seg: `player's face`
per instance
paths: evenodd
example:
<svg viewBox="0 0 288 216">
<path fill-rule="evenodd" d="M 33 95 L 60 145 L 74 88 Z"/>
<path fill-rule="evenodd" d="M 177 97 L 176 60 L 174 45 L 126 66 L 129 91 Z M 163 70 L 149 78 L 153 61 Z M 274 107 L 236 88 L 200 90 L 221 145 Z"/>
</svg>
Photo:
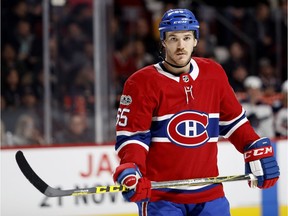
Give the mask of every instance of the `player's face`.
<svg viewBox="0 0 288 216">
<path fill-rule="evenodd" d="M 163 46 L 165 47 L 166 55 L 166 60 L 171 63 L 179 66 L 186 65 L 189 60 L 190 62 L 191 56 L 191 55 L 195 46 L 197 45 L 197 41 L 194 37 L 194 35 L 192 31 L 175 31 L 173 32 L 166 32 L 166 38 L 163 42 Z"/>
</svg>

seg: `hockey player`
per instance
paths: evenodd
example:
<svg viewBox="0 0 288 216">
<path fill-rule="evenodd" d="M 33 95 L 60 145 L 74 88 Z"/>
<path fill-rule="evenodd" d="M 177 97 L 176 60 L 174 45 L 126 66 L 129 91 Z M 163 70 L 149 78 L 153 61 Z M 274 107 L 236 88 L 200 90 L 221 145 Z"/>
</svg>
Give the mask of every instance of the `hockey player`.
<svg viewBox="0 0 288 216">
<path fill-rule="evenodd" d="M 247 118 L 257 134 L 260 136 L 264 136 L 270 138 L 275 137 L 274 120 L 274 116 L 272 108 L 270 105 L 262 103 L 263 92 L 262 87 L 262 82 L 260 78 L 256 76 L 248 76 L 244 81 L 244 86 L 246 90 L 247 97 L 243 102 L 242 100 L 241 104 L 244 109 L 246 113 Z"/>
<path fill-rule="evenodd" d="M 165 56 L 163 60 L 157 64 L 148 66 L 134 73 L 125 83 L 118 110 L 116 127 L 117 137 L 115 148 L 121 160 L 113 175 L 114 181 L 124 185 L 132 190 L 122 193 L 126 200 L 137 203 L 140 216 L 171 216 L 202 215 L 225 216 L 230 215 L 229 204 L 224 194 L 222 184 L 213 184 L 196 187 L 184 187 L 172 189 L 151 189 L 151 181 L 161 181 L 218 176 L 217 159 L 217 145 L 218 137 L 222 136 L 228 139 L 244 157 L 246 173 L 252 173 L 257 176 L 259 188 L 268 188 L 274 185 L 279 177 L 279 168 L 275 159 L 269 138 L 264 137 L 260 138 L 254 131 L 246 117 L 244 111 L 235 96 L 222 67 L 210 59 L 191 57 L 199 37 L 199 24 L 193 13 L 186 9 L 171 9 L 164 14 L 159 25 L 160 37 L 163 47 Z"/>
</svg>

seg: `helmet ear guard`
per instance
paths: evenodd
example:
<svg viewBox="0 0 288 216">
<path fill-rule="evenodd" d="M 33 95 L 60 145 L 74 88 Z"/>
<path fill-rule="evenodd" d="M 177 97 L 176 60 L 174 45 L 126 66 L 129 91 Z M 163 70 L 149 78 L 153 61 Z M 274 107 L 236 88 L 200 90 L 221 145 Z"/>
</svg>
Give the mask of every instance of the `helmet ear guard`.
<svg viewBox="0 0 288 216">
<path fill-rule="evenodd" d="M 195 32 L 195 37 L 198 41 L 199 37 L 199 23 L 192 12 L 190 10 L 186 9 L 169 9 L 163 16 L 159 25 L 160 36 L 160 40 L 163 41 L 165 38 L 165 32 L 174 31 L 191 31 Z"/>
</svg>

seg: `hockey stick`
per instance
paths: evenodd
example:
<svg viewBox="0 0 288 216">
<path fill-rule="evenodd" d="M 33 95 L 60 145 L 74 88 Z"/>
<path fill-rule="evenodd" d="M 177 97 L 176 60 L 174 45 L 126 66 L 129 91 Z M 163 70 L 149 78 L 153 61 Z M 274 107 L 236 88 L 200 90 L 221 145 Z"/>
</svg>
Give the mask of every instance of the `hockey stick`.
<svg viewBox="0 0 288 216">
<path fill-rule="evenodd" d="M 105 193 L 120 192 L 129 191 L 126 187 L 122 185 L 100 186 L 85 188 L 65 190 L 57 189 L 51 187 L 42 180 L 33 170 L 26 159 L 22 151 L 17 151 L 16 155 L 15 155 L 17 163 L 24 176 L 29 180 L 32 185 L 37 188 L 40 192 L 49 197 L 75 196 L 80 196 L 84 195 Z M 251 180 L 251 185 L 257 185 L 255 176 L 251 174 L 247 175 L 241 175 L 227 176 L 206 178 L 202 178 L 182 180 L 169 181 L 157 182 L 151 182 L 152 189 L 167 188 L 174 188 L 182 186 L 195 186 L 227 182 L 245 180 Z"/>
</svg>

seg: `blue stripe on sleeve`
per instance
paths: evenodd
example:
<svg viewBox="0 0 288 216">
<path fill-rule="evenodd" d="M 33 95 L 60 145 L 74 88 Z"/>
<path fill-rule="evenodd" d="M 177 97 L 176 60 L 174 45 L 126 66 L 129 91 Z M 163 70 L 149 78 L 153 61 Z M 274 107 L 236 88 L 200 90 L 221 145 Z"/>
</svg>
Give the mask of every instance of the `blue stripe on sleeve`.
<svg viewBox="0 0 288 216">
<path fill-rule="evenodd" d="M 122 144 L 123 143 L 129 140 L 136 140 L 141 142 L 147 145 L 148 146 L 150 146 L 151 140 L 151 133 L 149 132 L 145 133 L 138 133 L 134 135 L 130 136 L 120 135 L 116 137 L 116 142 L 115 147 L 116 151 Z"/>
<path fill-rule="evenodd" d="M 225 136 L 234 126 L 242 120 L 246 118 L 245 113 L 243 113 L 243 115 L 239 118 L 229 124 L 225 125 L 219 125 L 220 136 Z"/>
</svg>

